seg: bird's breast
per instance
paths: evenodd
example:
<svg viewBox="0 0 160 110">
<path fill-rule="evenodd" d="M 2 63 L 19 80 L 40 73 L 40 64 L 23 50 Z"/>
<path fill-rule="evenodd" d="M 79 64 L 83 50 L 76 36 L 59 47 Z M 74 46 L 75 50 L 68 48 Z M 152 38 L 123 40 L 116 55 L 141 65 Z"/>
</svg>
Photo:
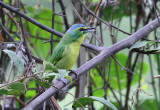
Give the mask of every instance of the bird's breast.
<svg viewBox="0 0 160 110">
<path fill-rule="evenodd" d="M 62 56 L 63 56 L 60 61 L 57 62 L 55 66 L 60 69 L 70 70 L 76 61 L 79 54 L 80 46 L 86 35 L 85 33 L 84 35 L 80 37 L 80 38 L 73 42 L 68 44 L 65 44 L 65 48 Z"/>
</svg>

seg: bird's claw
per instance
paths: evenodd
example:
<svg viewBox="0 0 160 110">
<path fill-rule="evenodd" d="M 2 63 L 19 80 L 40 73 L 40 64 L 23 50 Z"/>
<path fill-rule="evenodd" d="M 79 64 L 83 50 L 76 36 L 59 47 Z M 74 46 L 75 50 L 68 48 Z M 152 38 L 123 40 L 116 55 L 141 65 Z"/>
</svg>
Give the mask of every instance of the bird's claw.
<svg viewBox="0 0 160 110">
<path fill-rule="evenodd" d="M 61 80 L 66 86 L 67 84 L 67 83 L 65 79 L 60 76 L 58 76 L 59 80 Z"/>
<path fill-rule="evenodd" d="M 69 74 L 74 73 L 76 77 L 77 79 L 78 77 L 78 73 L 74 70 L 68 70 L 72 73 Z"/>
</svg>

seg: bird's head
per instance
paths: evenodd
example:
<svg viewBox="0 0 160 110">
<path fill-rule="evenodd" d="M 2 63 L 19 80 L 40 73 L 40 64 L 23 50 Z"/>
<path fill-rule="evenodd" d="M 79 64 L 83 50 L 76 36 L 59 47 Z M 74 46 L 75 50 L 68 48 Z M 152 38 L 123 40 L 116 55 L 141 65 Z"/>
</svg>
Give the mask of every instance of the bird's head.
<svg viewBox="0 0 160 110">
<path fill-rule="evenodd" d="M 73 40 L 76 40 L 85 34 L 89 32 L 91 32 L 96 31 L 94 29 L 96 28 L 90 27 L 85 26 L 87 25 L 81 24 L 74 24 L 73 26 L 68 29 L 67 33 L 71 34 L 73 36 Z"/>
</svg>

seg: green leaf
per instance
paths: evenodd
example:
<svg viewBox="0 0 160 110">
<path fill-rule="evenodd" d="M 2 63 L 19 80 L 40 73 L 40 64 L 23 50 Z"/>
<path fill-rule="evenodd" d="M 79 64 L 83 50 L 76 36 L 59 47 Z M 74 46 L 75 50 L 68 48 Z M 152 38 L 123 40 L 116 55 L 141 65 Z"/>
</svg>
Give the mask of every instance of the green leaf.
<svg viewBox="0 0 160 110">
<path fill-rule="evenodd" d="M 17 96 L 21 95 L 22 92 L 18 90 L 9 90 L 7 94 L 8 95 L 13 95 Z"/>
<path fill-rule="evenodd" d="M 10 58 L 14 63 L 14 64 L 19 71 L 19 72 L 23 72 L 24 68 L 24 64 L 21 58 L 18 57 L 15 52 L 8 50 L 2 50 L 6 53 L 7 53 Z"/>
<path fill-rule="evenodd" d="M 69 76 L 65 76 L 66 79 L 67 77 L 70 81 L 70 84 L 72 84 L 72 78 Z"/>
<path fill-rule="evenodd" d="M 52 73 L 48 73 L 47 72 L 43 73 L 43 78 L 51 77 L 54 76 L 58 76 L 59 74 L 51 72 Z"/>
<path fill-rule="evenodd" d="M 159 38 L 160 38 L 160 31 L 156 33 L 156 37 Z"/>
<path fill-rule="evenodd" d="M 113 104 L 103 98 L 92 96 L 88 97 L 84 97 L 80 98 L 76 101 L 74 102 L 72 106 L 76 108 L 78 107 L 82 107 L 85 106 L 94 101 L 97 101 L 109 107 L 114 110 L 118 110 Z"/>
<path fill-rule="evenodd" d="M 54 72 L 57 71 L 58 72 L 57 66 L 56 68 L 52 63 L 45 61 L 43 61 L 43 65 L 46 71 L 49 71 L 50 70 Z"/>
<path fill-rule="evenodd" d="M 46 82 L 43 82 L 39 80 L 36 80 L 34 81 L 40 85 L 44 86 L 45 88 L 49 88 L 50 86 L 51 85 Z"/>
<path fill-rule="evenodd" d="M 92 102 L 96 100 L 93 99 L 88 97 L 81 97 L 83 98 L 78 98 L 77 101 L 74 102 L 72 106 L 74 108 L 82 107 L 87 105 Z"/>
<path fill-rule="evenodd" d="M 147 41 L 139 41 L 137 42 L 133 45 L 130 47 L 130 50 L 135 48 L 139 48 L 144 46 L 149 42 Z"/>
<path fill-rule="evenodd" d="M 0 90 L 0 94 L 13 95 L 17 96 L 22 94 L 21 93 L 25 91 L 25 89 L 24 84 L 20 82 L 15 82 L 17 83 L 12 83 L 14 84 L 9 85 L 7 90 L 3 89 Z"/>
<path fill-rule="evenodd" d="M 0 89 L 0 94 L 8 94 L 8 91 L 4 89 Z"/>
<path fill-rule="evenodd" d="M 160 110 L 158 109 L 157 104 L 155 99 L 146 99 L 147 100 L 139 101 L 139 107 L 138 107 L 138 110 Z M 135 108 L 137 108 L 135 107 Z M 136 109 L 135 110 L 136 110 Z"/>
<path fill-rule="evenodd" d="M 19 82 L 18 82 L 11 84 L 9 87 L 9 89 L 21 91 L 21 92 L 25 91 L 25 87 L 23 83 Z"/>
</svg>

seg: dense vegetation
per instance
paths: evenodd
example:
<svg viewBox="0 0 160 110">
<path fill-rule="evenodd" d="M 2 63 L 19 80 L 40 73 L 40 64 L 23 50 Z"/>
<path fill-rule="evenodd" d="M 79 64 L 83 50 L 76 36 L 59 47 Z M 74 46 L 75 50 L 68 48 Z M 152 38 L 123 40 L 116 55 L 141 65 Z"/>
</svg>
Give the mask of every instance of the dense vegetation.
<svg viewBox="0 0 160 110">
<path fill-rule="evenodd" d="M 23 0 L 0 0 L 0 82 L 0 108 L 4 109 L 9 108 L 13 110 L 16 108 L 33 109 L 53 110 L 60 109 L 69 110 L 73 109 L 104 110 L 116 109 L 121 110 L 151 110 L 160 110 L 160 79 L 156 78 L 159 73 L 160 75 L 160 62 L 159 49 L 160 29 L 157 28 L 160 26 L 160 17 L 158 18 L 160 11 L 160 2 L 157 0 L 137 0 L 133 1 L 129 0 L 74 0 Z M 87 37 L 81 47 L 79 57 L 73 69 L 80 75 L 77 78 L 74 74 L 66 75 L 67 85 L 59 80 L 52 85 L 45 81 L 44 74 L 43 61 L 48 61 L 51 54 L 65 32 L 75 23 L 79 23 L 96 28 L 95 32 L 87 35 Z"/>
</svg>

